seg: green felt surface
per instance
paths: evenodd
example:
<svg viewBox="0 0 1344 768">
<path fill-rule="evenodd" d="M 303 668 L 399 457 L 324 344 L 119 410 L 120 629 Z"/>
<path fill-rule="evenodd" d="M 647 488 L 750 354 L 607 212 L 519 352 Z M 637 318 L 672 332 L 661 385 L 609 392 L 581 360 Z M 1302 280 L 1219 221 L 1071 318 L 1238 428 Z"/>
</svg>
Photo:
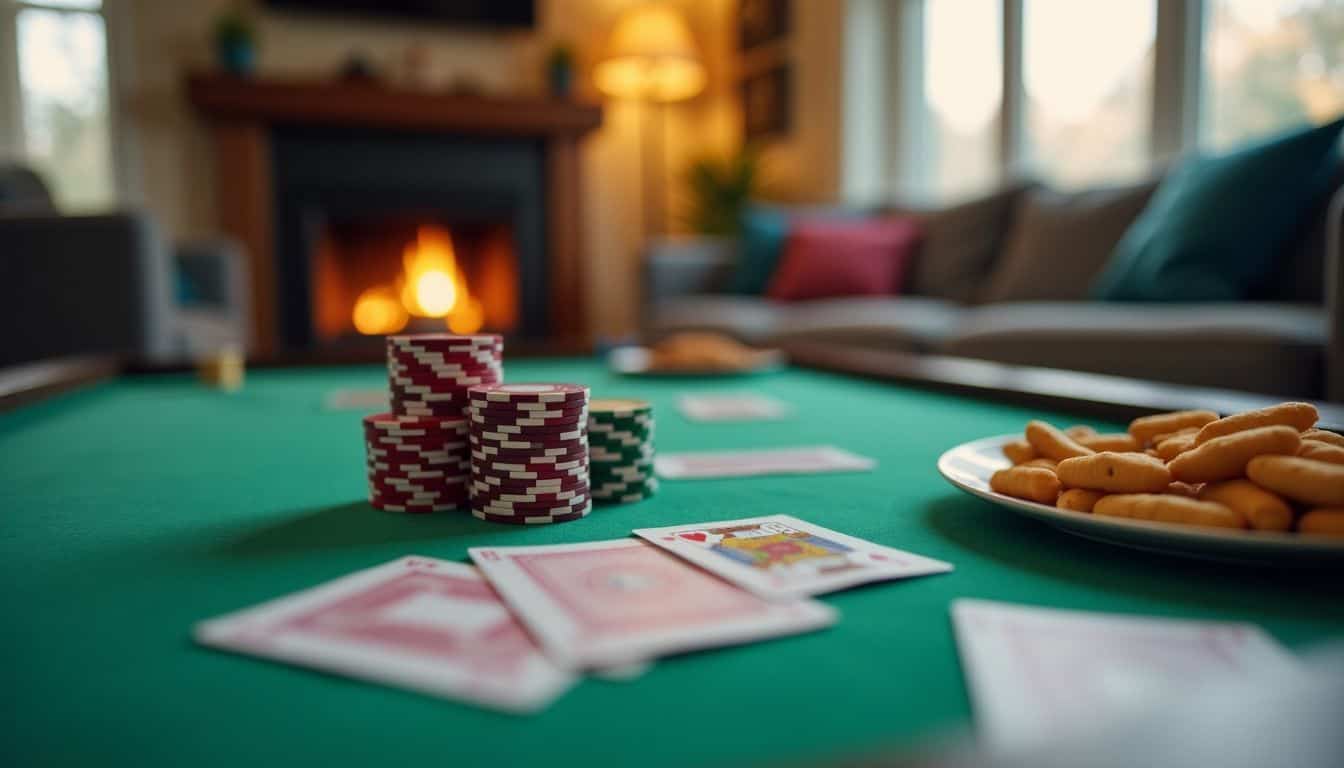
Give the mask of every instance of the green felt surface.
<svg viewBox="0 0 1344 768">
<path fill-rule="evenodd" d="M 659 497 L 636 506 L 601 508 L 581 522 L 531 528 L 491 525 L 460 514 L 409 516 L 377 512 L 365 504 L 359 414 L 323 410 L 323 396 L 334 387 L 378 387 L 382 373 L 375 368 L 253 372 L 242 393 L 213 393 L 185 377 L 129 378 L 0 416 L 4 508 L 0 516 L 0 602 L 8 613 L 0 640 L 6 704 L 0 764 L 237 765 L 291 763 L 362 764 L 393 760 L 438 765 L 533 765 L 543 761 L 638 765 L 737 764 L 840 755 L 911 744 L 970 726 L 970 711 L 947 614 L 951 599 L 968 596 L 1072 608 L 1257 622 L 1292 648 L 1344 635 L 1344 586 L 1339 579 L 1208 564 L 1136 552 L 1082 540 L 1024 520 L 953 490 L 934 471 L 939 452 L 962 441 L 1017 430 L 1039 412 L 826 374 L 796 371 L 733 381 L 619 379 L 588 363 L 535 361 L 508 363 L 510 380 L 583 380 L 600 396 L 637 396 L 654 401 L 662 452 L 832 443 L 880 460 L 872 474 L 666 482 Z M 625 536 L 631 528 L 780 512 L 955 564 L 952 574 L 856 589 L 822 598 L 842 613 L 836 627 L 808 635 L 663 660 L 636 682 L 584 681 L 540 715 L 521 718 L 197 647 L 188 638 L 192 623 L 411 553 L 463 560 L 468 546 L 576 542 Z M 763 390 L 797 406 L 795 419 L 747 425 L 692 425 L 673 410 L 678 392 L 748 387 Z"/>
</svg>

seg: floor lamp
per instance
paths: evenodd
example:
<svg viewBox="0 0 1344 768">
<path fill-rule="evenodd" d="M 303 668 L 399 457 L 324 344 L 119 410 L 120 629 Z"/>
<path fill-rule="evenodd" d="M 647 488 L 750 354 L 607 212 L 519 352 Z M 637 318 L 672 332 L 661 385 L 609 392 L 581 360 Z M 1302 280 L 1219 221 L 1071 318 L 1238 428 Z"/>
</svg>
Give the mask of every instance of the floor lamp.
<svg viewBox="0 0 1344 768">
<path fill-rule="evenodd" d="M 652 2 L 633 6 L 620 16 L 610 35 L 605 53 L 594 71 L 595 84 L 600 91 L 610 97 L 640 102 L 641 185 L 642 211 L 641 231 L 645 237 L 665 232 L 661 184 L 665 165 L 664 104 L 693 97 L 705 88 L 706 73 L 690 30 L 683 16 L 675 8 L 660 2 Z"/>
</svg>

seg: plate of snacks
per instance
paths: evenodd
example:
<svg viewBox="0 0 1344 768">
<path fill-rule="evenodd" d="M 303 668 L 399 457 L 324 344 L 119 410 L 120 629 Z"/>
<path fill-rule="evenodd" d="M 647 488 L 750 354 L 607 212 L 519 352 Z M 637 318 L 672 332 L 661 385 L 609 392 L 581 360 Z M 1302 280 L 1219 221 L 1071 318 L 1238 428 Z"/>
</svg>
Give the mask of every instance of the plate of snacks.
<svg viewBox="0 0 1344 768">
<path fill-rule="evenodd" d="M 721 334 L 700 332 L 683 332 L 668 336 L 651 347 L 634 346 L 617 348 L 609 354 L 609 364 L 614 371 L 628 375 L 735 375 L 761 373 L 777 370 L 785 364 L 785 357 L 781 350 L 753 348 Z"/>
<path fill-rule="evenodd" d="M 1137 548 L 1196 557 L 1277 565 L 1344 565 L 1344 436 L 1316 428 L 1317 412 L 1309 403 L 1287 403 L 1220 418 L 1215 412 L 1196 410 L 1160 414 L 1135 419 L 1124 433 L 1100 434 L 1085 425 L 1062 429 L 1042 421 L 1028 422 L 1023 435 L 1005 435 L 968 442 L 945 452 L 938 461 L 939 473 L 961 490 L 1083 537 Z"/>
</svg>

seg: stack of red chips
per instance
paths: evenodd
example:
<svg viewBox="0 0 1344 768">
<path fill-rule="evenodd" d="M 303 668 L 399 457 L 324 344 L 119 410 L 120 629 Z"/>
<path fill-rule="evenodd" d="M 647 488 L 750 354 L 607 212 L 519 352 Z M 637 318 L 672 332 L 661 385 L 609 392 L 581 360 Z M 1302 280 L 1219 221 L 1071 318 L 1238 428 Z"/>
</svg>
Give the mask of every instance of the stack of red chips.
<svg viewBox="0 0 1344 768">
<path fill-rule="evenodd" d="M 585 517 L 591 509 L 587 447 L 588 388 L 580 385 L 519 383 L 474 386 L 470 390 L 469 432 L 471 479 L 470 492 L 472 515 L 483 520 L 515 524 L 538 524 L 564 522 Z"/>
<path fill-rule="evenodd" d="M 469 498 L 470 462 L 468 454 L 467 390 L 474 385 L 498 383 L 502 378 L 502 338 L 493 335 L 459 336 L 442 333 L 387 337 L 387 360 L 393 412 L 366 417 L 364 424 L 370 504 L 382 510 L 410 512 L 444 511 L 465 506 Z"/>
</svg>

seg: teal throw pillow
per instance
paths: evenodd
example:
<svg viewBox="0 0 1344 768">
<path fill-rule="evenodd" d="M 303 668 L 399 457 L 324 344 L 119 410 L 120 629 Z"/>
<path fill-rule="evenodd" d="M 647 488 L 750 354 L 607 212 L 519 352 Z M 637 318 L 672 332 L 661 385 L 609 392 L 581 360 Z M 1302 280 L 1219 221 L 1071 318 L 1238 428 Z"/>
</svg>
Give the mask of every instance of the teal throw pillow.
<svg viewBox="0 0 1344 768">
<path fill-rule="evenodd" d="M 743 213 L 738 260 L 731 282 L 732 293 L 750 295 L 762 295 L 765 290 L 782 254 L 790 227 L 788 214 L 784 210 L 754 206 Z"/>
</svg>

